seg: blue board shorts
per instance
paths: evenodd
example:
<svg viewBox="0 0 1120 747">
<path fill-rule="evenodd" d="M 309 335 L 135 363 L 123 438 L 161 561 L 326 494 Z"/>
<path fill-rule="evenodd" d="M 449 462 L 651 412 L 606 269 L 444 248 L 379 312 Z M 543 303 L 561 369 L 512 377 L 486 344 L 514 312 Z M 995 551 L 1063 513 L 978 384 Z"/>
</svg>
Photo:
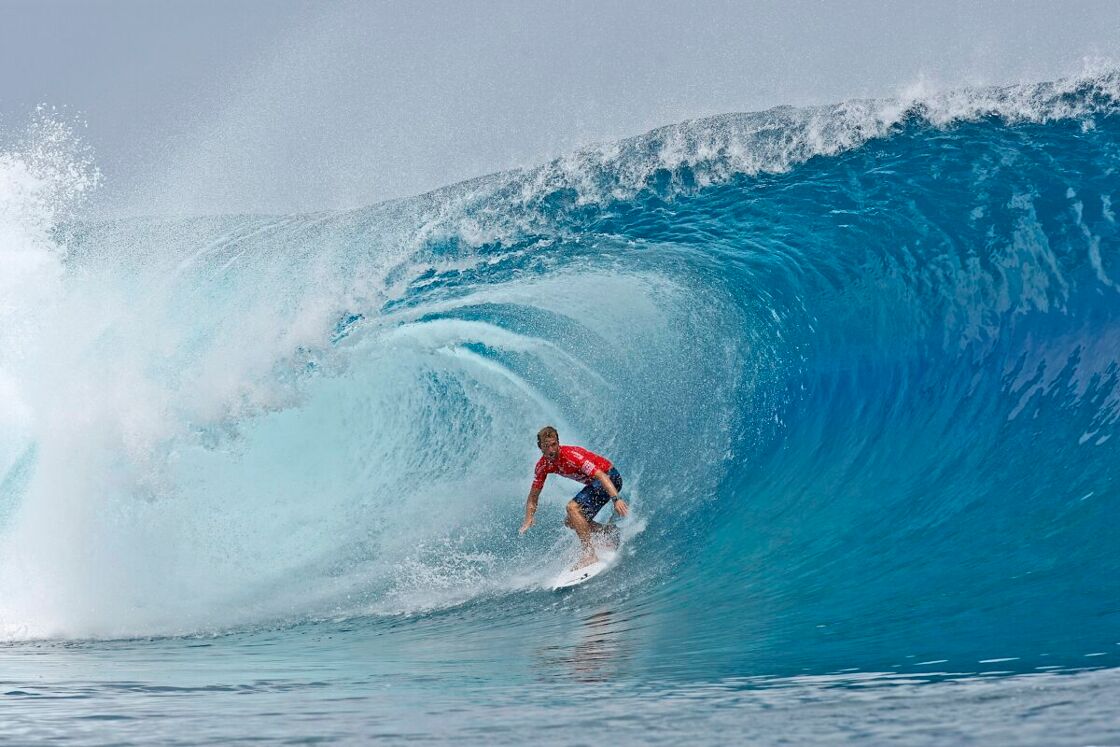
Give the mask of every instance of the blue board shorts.
<svg viewBox="0 0 1120 747">
<path fill-rule="evenodd" d="M 595 479 L 578 493 L 573 499 L 579 505 L 581 513 L 591 521 L 594 517 L 611 498 L 599 480 Z M 616 468 L 612 467 L 607 474 L 616 490 L 620 491 L 622 487 L 622 478 Z"/>
</svg>

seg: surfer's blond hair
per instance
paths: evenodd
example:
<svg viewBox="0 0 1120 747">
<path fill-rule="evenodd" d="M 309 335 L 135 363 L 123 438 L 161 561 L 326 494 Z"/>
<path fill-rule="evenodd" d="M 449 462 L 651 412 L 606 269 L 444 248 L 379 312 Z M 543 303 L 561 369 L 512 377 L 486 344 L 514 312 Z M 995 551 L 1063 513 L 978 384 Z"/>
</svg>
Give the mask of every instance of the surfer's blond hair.
<svg viewBox="0 0 1120 747">
<path fill-rule="evenodd" d="M 537 444 L 539 448 L 545 438 L 555 439 L 559 442 L 558 431 L 552 426 L 545 426 L 537 433 Z"/>
</svg>

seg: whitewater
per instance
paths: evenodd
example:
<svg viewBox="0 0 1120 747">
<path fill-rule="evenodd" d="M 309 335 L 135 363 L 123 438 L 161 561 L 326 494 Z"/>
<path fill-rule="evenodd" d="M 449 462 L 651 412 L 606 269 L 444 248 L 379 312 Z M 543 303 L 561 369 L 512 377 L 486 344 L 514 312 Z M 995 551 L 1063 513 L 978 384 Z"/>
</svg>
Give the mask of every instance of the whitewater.
<svg viewBox="0 0 1120 747">
<path fill-rule="evenodd" d="M 225 743 L 236 737 L 351 742 L 461 739 L 497 743 L 833 743 L 842 739 L 910 744 L 1104 744 L 1120 742 L 1120 495 L 1115 476 L 1120 408 L 1120 73 L 1109 68 L 1058 81 L 725 115 L 679 123 L 550 161 L 355 210 L 295 214 L 92 219 L 81 210 L 102 176 L 71 124 L 46 111 L 0 156 L 0 649 L 3 741 Z M 590 584 L 559 595 L 546 587 L 574 550 L 561 514 L 575 487 L 549 481 L 533 532 L 517 536 L 541 425 L 619 464 L 636 516 L 621 563 Z"/>
</svg>

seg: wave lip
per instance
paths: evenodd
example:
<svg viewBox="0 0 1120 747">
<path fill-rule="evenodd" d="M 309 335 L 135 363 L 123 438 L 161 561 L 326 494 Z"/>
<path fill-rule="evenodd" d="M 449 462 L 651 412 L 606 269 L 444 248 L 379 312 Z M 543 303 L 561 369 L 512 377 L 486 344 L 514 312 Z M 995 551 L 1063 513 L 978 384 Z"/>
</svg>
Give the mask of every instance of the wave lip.
<svg viewBox="0 0 1120 747">
<path fill-rule="evenodd" d="M 1120 71 L 1110 68 L 1052 82 L 929 93 L 916 89 L 897 99 L 853 100 L 827 106 L 806 108 L 778 107 L 764 112 L 723 115 L 678 123 L 603 146 L 584 149 L 524 173 L 520 197 L 525 204 L 561 190 L 573 190 L 577 203 L 598 203 L 627 198 L 652 185 L 675 191 L 690 191 L 723 182 L 737 174 L 781 173 L 816 156 L 833 156 L 890 135 L 907 123 L 925 123 L 942 129 L 961 123 L 995 119 L 1009 125 L 1081 119 L 1115 113 L 1120 99 Z"/>
</svg>

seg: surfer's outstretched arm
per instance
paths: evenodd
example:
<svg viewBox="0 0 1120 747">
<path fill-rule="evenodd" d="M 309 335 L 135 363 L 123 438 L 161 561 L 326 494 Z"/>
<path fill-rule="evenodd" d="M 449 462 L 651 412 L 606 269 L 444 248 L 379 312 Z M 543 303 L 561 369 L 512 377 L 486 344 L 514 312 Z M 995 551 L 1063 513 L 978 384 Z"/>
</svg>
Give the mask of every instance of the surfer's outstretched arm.
<svg viewBox="0 0 1120 747">
<path fill-rule="evenodd" d="M 537 509 L 538 501 L 541 490 L 540 488 L 532 488 L 527 496 L 525 519 L 518 532 L 522 534 L 527 531 L 534 523 L 534 516 Z"/>
</svg>

